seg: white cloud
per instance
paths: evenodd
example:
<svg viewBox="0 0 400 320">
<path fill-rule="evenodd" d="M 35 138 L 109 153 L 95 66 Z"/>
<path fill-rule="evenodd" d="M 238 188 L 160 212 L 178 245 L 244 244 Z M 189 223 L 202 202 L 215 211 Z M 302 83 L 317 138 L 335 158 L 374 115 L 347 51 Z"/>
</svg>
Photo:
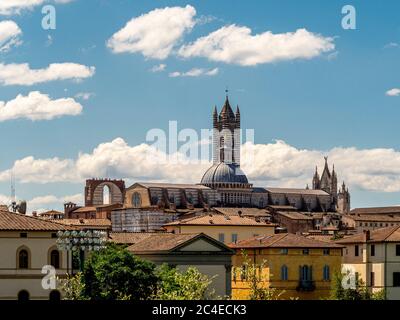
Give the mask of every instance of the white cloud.
<svg viewBox="0 0 400 320">
<path fill-rule="evenodd" d="M 179 55 L 185 58 L 198 57 L 204 57 L 213 61 L 222 62 L 244 66 L 253 66 L 258 64 L 269 63 L 286 60 L 301 59 L 310 59 L 318 56 L 323 53 L 333 51 L 335 48 L 332 37 L 326 37 L 310 32 L 305 29 L 299 29 L 294 32 L 275 34 L 269 31 L 259 34 L 252 35 L 251 29 L 243 26 L 239 26 L 233 25 L 225 26 L 205 36 L 198 39 L 192 43 L 183 46 L 178 50 Z"/>
<path fill-rule="evenodd" d="M 84 65 L 73 63 L 56 63 L 50 64 L 46 69 L 31 69 L 28 63 L 20 64 L 6 64 L 0 63 L 0 84 L 7 85 L 26 85 L 28 86 L 41 83 L 58 80 L 66 80 L 71 79 L 77 81 L 94 76 L 95 71 L 95 67 L 89 67 Z"/>
<path fill-rule="evenodd" d="M 6 52 L 10 50 L 13 46 L 17 46 L 21 44 L 21 39 L 20 41 L 19 37 L 22 33 L 21 29 L 19 27 L 14 21 L 6 20 L 4 21 L 0 21 L 0 52 Z"/>
<path fill-rule="evenodd" d="M 82 204 L 84 199 L 82 194 L 77 194 L 61 197 L 53 195 L 48 195 L 36 197 L 32 199 L 27 201 L 27 206 L 29 211 L 37 211 L 38 213 L 54 209 L 61 209 L 63 204 L 70 201 L 78 204 Z"/>
<path fill-rule="evenodd" d="M 9 205 L 11 201 L 11 198 L 8 196 L 1 194 L 0 195 L 0 205 Z"/>
<path fill-rule="evenodd" d="M 159 72 L 165 71 L 166 67 L 166 64 L 158 64 L 160 65 L 156 65 L 151 68 L 150 71 L 154 73 Z"/>
<path fill-rule="evenodd" d="M 384 192 L 400 192 L 400 151 L 384 148 L 367 149 L 347 148 L 338 147 L 327 151 L 303 149 L 299 149 L 281 141 L 267 144 L 257 144 L 245 143 L 242 147 L 242 168 L 252 183 L 257 186 L 303 187 L 307 184 L 311 185 L 311 181 L 315 168 L 315 164 L 319 164 L 320 172 L 323 167 L 323 156 L 328 155 L 330 164 L 334 163 L 340 183 L 343 179 L 352 188 Z M 84 179 L 95 176 L 108 176 L 124 178 L 134 182 L 148 180 L 181 183 L 198 183 L 206 169 L 210 166 L 209 162 L 195 164 L 183 161 L 185 158 L 183 154 L 176 155 L 181 162 L 170 162 L 165 159 L 165 154 L 146 144 L 130 146 L 121 137 L 109 142 L 100 144 L 91 153 L 80 153 L 75 160 L 54 158 L 50 159 L 36 159 L 31 156 L 15 162 L 12 169 L 17 179 L 22 183 L 35 183 L 68 182 L 82 183 Z M 10 170 L 0 171 L 0 181 L 9 181 Z"/>
<path fill-rule="evenodd" d="M 400 89 L 398 88 L 395 88 L 388 90 L 386 93 L 387 96 L 399 96 L 400 94 Z"/>
<path fill-rule="evenodd" d="M 22 183 L 35 183 L 44 184 L 52 182 L 68 182 L 79 181 L 79 176 L 75 171 L 74 161 L 69 159 L 60 159 L 56 157 L 44 159 L 36 159 L 32 156 L 29 156 L 22 159 L 15 161 L 11 169 L 0 172 L 0 181 L 9 181 L 11 172 L 15 173 L 15 177 Z"/>
<path fill-rule="evenodd" d="M 194 18 L 196 11 L 194 7 L 188 5 L 185 7 L 169 7 L 157 9 L 151 11 L 138 17 L 132 19 L 120 30 L 113 35 L 107 42 L 107 46 L 115 53 L 141 53 L 147 58 L 160 59 L 164 59 L 168 57 L 173 49 L 182 38 L 184 34 L 192 29 L 196 22 Z"/>
<path fill-rule="evenodd" d="M 72 98 L 64 98 L 53 100 L 50 99 L 48 95 L 40 93 L 39 91 L 32 91 L 26 96 L 19 95 L 14 99 L 7 102 L 0 101 L 0 122 L 10 120 L 23 118 L 34 121 L 41 120 L 49 120 L 67 115 L 74 116 L 81 114 L 83 107 Z"/>
<path fill-rule="evenodd" d="M 24 10 L 31 10 L 35 7 L 41 5 L 42 5 L 46 2 L 50 2 L 52 1 L 44 0 L 1 0 L 0 3 L 0 15 L 8 15 L 19 14 Z M 62 4 L 66 4 L 71 2 L 75 0 L 53 0 L 54 3 Z"/>
<path fill-rule="evenodd" d="M 398 43 L 394 42 L 391 42 L 387 44 L 384 46 L 384 49 L 397 48 L 400 46 Z"/>
<path fill-rule="evenodd" d="M 88 100 L 96 94 L 89 92 L 82 92 L 77 94 L 74 97 L 78 99 L 87 100 Z"/>
<path fill-rule="evenodd" d="M 186 72 L 178 72 L 178 71 L 170 73 L 169 76 L 170 77 L 190 77 L 209 76 L 213 76 L 218 74 L 219 70 L 218 68 L 210 69 L 211 70 L 200 68 L 194 68 Z"/>
</svg>

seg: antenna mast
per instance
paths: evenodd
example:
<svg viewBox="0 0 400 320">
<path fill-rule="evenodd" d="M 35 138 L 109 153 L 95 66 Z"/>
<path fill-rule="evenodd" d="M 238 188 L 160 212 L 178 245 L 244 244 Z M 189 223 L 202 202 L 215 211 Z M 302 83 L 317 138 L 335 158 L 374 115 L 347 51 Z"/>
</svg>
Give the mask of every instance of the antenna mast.
<svg viewBox="0 0 400 320">
<path fill-rule="evenodd" d="M 16 201 L 16 197 L 15 182 L 15 178 L 14 173 L 12 170 L 10 175 L 11 189 L 11 194 L 10 198 L 12 203 L 15 203 Z"/>
</svg>

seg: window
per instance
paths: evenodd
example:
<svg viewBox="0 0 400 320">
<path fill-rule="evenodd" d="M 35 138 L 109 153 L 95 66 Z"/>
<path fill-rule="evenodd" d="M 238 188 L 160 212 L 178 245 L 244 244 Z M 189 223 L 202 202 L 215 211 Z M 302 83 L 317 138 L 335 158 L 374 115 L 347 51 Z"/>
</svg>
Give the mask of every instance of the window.
<svg viewBox="0 0 400 320">
<path fill-rule="evenodd" d="M 27 233 L 23 232 L 25 233 L 20 233 L 20 237 L 23 238 L 27 238 Z"/>
<path fill-rule="evenodd" d="M 355 256 L 359 256 L 359 246 L 357 245 L 355 245 Z"/>
<path fill-rule="evenodd" d="M 52 250 L 50 254 L 50 263 L 53 267 L 57 269 L 60 268 L 60 255 L 58 250 Z"/>
<path fill-rule="evenodd" d="M 141 207 L 141 197 L 139 193 L 138 192 L 134 192 L 132 196 L 132 203 L 133 207 L 137 208 Z"/>
<path fill-rule="evenodd" d="M 57 234 L 56 233 L 52 233 L 51 236 L 51 238 L 57 238 Z"/>
<path fill-rule="evenodd" d="M 222 233 L 221 232 L 218 236 L 218 240 L 223 243 L 225 242 L 225 235 Z"/>
<path fill-rule="evenodd" d="M 370 274 L 370 285 L 371 287 L 375 286 L 375 274 L 376 273 L 372 272 Z"/>
<path fill-rule="evenodd" d="M 371 256 L 375 256 L 375 245 L 372 244 L 370 248 L 370 252 Z"/>
<path fill-rule="evenodd" d="M 283 248 L 282 250 L 281 248 L 281 254 L 286 255 L 288 254 L 288 249 L 287 248 Z"/>
<path fill-rule="evenodd" d="M 309 249 L 303 249 L 303 255 L 309 255 Z"/>
<path fill-rule="evenodd" d="M 393 272 L 393 287 L 400 287 L 400 272 Z"/>
<path fill-rule="evenodd" d="M 238 235 L 236 234 L 232 234 L 232 242 L 236 243 L 238 240 Z"/>
<path fill-rule="evenodd" d="M 396 244 L 396 256 L 400 256 L 400 244 Z"/>
<path fill-rule="evenodd" d="M 281 280 L 283 281 L 287 281 L 288 279 L 288 267 L 285 265 L 284 264 L 281 268 Z"/>
<path fill-rule="evenodd" d="M 104 205 L 111 204 L 111 188 L 107 185 L 106 184 L 103 188 L 103 203 Z"/>
<path fill-rule="evenodd" d="M 328 249 L 323 249 L 323 254 L 326 255 L 330 255 L 330 250 Z"/>
<path fill-rule="evenodd" d="M 330 269 L 328 265 L 325 265 L 323 268 L 323 280 L 325 281 L 329 281 L 330 279 Z"/>
<path fill-rule="evenodd" d="M 300 280 L 303 281 L 312 281 L 312 266 L 303 265 L 305 266 L 300 266 Z"/>
<path fill-rule="evenodd" d="M 18 267 L 21 269 L 28 269 L 29 267 L 29 258 L 28 251 L 24 249 L 23 249 L 19 251 L 18 256 Z"/>
</svg>

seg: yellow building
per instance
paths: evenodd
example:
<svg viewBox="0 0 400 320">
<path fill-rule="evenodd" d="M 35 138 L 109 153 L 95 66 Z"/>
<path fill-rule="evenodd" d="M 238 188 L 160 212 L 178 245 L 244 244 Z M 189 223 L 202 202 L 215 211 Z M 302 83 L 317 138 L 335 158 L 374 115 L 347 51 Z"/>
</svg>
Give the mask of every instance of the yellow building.
<svg viewBox="0 0 400 320">
<path fill-rule="evenodd" d="M 314 240 L 293 234 L 285 233 L 251 238 L 229 245 L 237 252 L 233 258 L 232 299 L 249 299 L 250 287 L 249 277 L 246 270 L 245 261 L 249 262 L 248 266 L 255 266 L 257 270 L 261 270 L 261 276 L 258 271 L 259 285 L 265 288 L 270 288 L 280 294 L 279 299 L 287 299 L 294 298 L 310 300 L 329 298 L 331 287 L 331 281 L 335 272 L 341 270 L 342 246 L 333 243 Z"/>
<path fill-rule="evenodd" d="M 223 243 L 232 243 L 242 240 L 261 235 L 271 235 L 275 233 L 275 224 L 264 222 L 259 222 L 252 219 L 241 216 L 229 216 L 218 214 L 209 214 L 205 215 L 181 220 L 166 224 L 164 227 L 167 231 L 178 234 L 181 233 L 203 233 Z"/>
<path fill-rule="evenodd" d="M 373 292 L 384 290 L 386 299 L 391 300 L 400 300 L 400 226 L 395 226 L 373 230 L 365 230 L 364 232 L 336 241 L 345 246 L 343 257 L 343 269 L 344 273 L 350 272 L 350 275 L 354 275 L 354 280 L 360 280 Z"/>
<path fill-rule="evenodd" d="M 71 259 L 68 260 L 66 252 L 62 252 L 58 250 L 56 242 L 57 238 L 57 231 L 64 230 L 73 230 L 72 228 L 58 223 L 21 214 L 13 213 L 4 210 L 0 210 L 0 300 L 9 299 L 60 299 L 60 292 L 54 288 L 45 288 L 42 284 L 42 280 L 48 273 L 42 273 L 43 267 L 48 266 L 53 266 L 57 275 L 61 277 L 65 276 L 71 264 Z"/>
</svg>

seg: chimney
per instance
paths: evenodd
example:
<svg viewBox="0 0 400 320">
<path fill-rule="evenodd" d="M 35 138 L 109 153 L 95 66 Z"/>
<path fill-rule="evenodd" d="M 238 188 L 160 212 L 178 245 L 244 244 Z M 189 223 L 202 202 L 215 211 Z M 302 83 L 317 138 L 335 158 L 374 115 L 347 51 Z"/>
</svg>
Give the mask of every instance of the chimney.
<svg viewBox="0 0 400 320">
<path fill-rule="evenodd" d="M 364 230 L 363 233 L 364 233 L 363 236 L 363 241 L 366 242 L 370 240 L 370 230 Z"/>
<path fill-rule="evenodd" d="M 33 217 L 37 217 L 37 211 L 33 211 L 32 214 Z"/>
</svg>

